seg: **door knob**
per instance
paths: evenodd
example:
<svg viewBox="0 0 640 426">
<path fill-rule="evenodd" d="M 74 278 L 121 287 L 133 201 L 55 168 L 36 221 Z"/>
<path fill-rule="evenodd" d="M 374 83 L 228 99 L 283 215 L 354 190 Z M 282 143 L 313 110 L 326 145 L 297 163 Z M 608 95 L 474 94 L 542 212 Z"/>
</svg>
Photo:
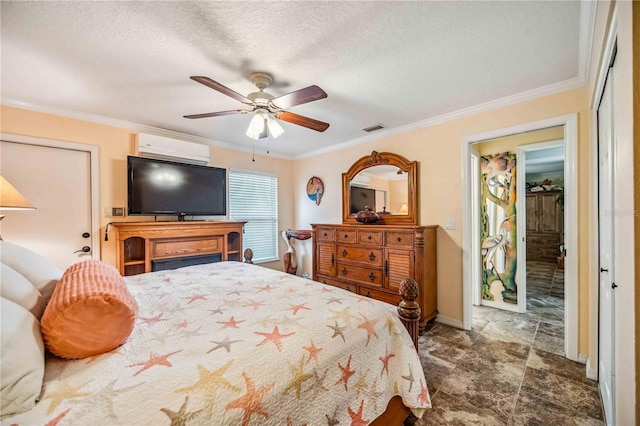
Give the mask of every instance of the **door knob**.
<svg viewBox="0 0 640 426">
<path fill-rule="evenodd" d="M 85 246 L 80 249 L 81 250 L 76 250 L 73 254 L 81 252 L 85 253 L 89 253 L 91 250 L 92 249 L 88 246 Z"/>
<path fill-rule="evenodd" d="M 91 233 L 85 232 L 82 234 L 83 239 L 84 238 L 90 238 L 91 235 L 89 234 Z"/>
</svg>

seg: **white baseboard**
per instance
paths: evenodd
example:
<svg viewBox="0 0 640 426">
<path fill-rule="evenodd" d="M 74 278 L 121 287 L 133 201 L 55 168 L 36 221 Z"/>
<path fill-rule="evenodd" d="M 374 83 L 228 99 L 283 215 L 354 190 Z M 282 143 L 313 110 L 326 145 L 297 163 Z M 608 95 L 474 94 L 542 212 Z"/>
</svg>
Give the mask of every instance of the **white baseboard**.
<svg viewBox="0 0 640 426">
<path fill-rule="evenodd" d="M 586 366 L 586 377 L 592 380 L 597 381 L 598 375 L 597 365 L 592 365 L 591 359 L 587 357 Z"/>
<path fill-rule="evenodd" d="M 448 317 L 440 315 L 437 315 L 434 321 L 460 329 L 464 329 L 463 322 L 462 320 L 455 319 Z"/>
<path fill-rule="evenodd" d="M 507 302 L 498 302 L 487 300 L 482 300 L 481 305 L 493 308 L 500 309 L 517 313 L 520 313 L 518 306 L 518 305 L 506 303 Z"/>
</svg>

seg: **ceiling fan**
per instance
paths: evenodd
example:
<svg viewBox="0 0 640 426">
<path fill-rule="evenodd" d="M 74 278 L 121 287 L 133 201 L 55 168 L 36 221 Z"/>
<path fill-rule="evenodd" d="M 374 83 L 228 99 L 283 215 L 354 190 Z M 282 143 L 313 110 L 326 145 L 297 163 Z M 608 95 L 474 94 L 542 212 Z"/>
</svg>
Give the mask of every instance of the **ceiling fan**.
<svg viewBox="0 0 640 426">
<path fill-rule="evenodd" d="M 199 114 L 187 115 L 183 117 L 190 119 L 195 119 L 237 114 L 255 113 L 245 134 L 255 140 L 268 137 L 270 135 L 275 138 L 285 132 L 274 118 L 321 132 L 325 131 L 329 127 L 328 123 L 286 111 L 284 110 L 291 107 L 326 98 L 327 94 L 319 87 L 314 85 L 277 97 L 263 91 L 273 83 L 272 75 L 261 72 L 253 72 L 249 78 L 260 91 L 249 93 L 246 97 L 219 83 L 207 77 L 201 76 L 190 76 L 191 79 L 217 91 L 233 98 L 248 106 L 250 109 L 231 110 Z"/>
</svg>

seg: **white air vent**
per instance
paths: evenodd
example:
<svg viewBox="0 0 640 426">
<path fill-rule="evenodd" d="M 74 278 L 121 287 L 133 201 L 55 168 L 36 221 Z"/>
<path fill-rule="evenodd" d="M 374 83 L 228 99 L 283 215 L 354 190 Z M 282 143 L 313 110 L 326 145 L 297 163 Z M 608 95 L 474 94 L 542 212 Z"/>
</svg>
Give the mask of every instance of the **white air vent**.
<svg viewBox="0 0 640 426">
<path fill-rule="evenodd" d="M 364 128 L 362 130 L 366 132 L 372 132 L 383 129 L 384 127 L 384 125 L 380 124 L 375 124 L 375 125 Z"/>
<path fill-rule="evenodd" d="M 158 136 L 140 133 L 137 137 L 137 143 L 138 155 L 146 157 L 177 161 L 186 163 L 197 164 L 208 164 L 210 159 L 210 149 L 208 145 L 189 142 Z"/>
</svg>

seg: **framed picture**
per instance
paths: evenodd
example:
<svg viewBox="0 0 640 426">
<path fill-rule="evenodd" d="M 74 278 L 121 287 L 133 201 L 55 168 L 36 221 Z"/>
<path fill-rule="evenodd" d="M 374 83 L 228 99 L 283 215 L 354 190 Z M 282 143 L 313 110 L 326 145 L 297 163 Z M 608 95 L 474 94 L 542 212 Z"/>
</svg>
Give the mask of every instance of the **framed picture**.
<svg viewBox="0 0 640 426">
<path fill-rule="evenodd" d="M 313 176 L 308 180 L 307 187 L 307 193 L 308 197 L 318 205 L 320 204 L 324 191 L 324 186 L 323 182 L 320 178 Z"/>
</svg>

